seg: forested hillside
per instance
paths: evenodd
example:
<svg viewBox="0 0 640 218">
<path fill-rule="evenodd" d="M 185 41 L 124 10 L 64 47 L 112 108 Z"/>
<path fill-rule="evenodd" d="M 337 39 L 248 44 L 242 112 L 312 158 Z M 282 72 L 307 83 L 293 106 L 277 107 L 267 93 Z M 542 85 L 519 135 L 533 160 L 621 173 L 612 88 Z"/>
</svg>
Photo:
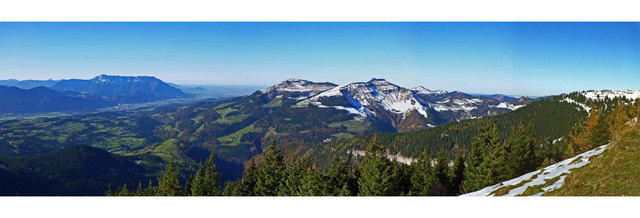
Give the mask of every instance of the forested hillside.
<svg viewBox="0 0 640 218">
<path fill-rule="evenodd" d="M 554 97 L 536 101 L 515 111 L 495 116 L 445 124 L 437 127 L 404 133 L 377 133 L 380 143 L 388 153 L 393 155 L 397 154 L 414 159 L 420 157 L 423 153 L 434 159 L 440 151 L 446 152 L 449 157 L 455 156 L 455 152 L 464 152 L 469 153 L 473 138 L 481 128 L 488 126 L 494 126 L 500 139 L 501 143 L 505 143 L 519 126 L 531 127 L 537 144 L 547 144 L 554 143 L 559 144 L 553 149 L 563 149 L 563 140 L 557 140 L 566 136 L 575 124 L 589 114 L 585 111 L 578 109 L 572 104 L 560 101 L 563 97 Z M 366 150 L 366 146 L 373 136 L 365 135 L 326 143 L 304 144 L 293 144 L 291 150 L 297 150 L 298 155 L 307 155 L 318 160 L 318 166 L 325 166 L 333 156 L 345 155 L 352 150 Z M 554 150 L 552 155 L 557 160 L 560 151 Z"/>
<path fill-rule="evenodd" d="M 0 191 L 0 195 L 72 195 L 76 196 L 93 195 L 103 195 L 110 183 L 119 186 L 128 183 L 134 184 L 138 181 L 147 181 L 155 170 L 136 164 L 134 157 L 124 157 L 112 154 L 101 149 L 85 146 L 71 146 L 47 154 L 18 157 L 0 157 Z"/>
</svg>

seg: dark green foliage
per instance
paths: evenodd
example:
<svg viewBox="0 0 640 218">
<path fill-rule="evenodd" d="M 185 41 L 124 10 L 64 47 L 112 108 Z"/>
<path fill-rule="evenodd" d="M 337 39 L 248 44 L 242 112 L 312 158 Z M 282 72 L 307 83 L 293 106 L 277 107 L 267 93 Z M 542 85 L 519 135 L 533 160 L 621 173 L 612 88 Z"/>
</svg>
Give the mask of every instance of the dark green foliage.
<svg viewBox="0 0 640 218">
<path fill-rule="evenodd" d="M 465 172 L 467 191 L 474 191 L 496 183 L 499 181 L 500 171 L 504 170 L 504 146 L 502 146 L 498 137 L 495 127 L 484 127 L 481 131 L 474 139 L 471 151 L 471 154 L 468 165 Z"/>
<path fill-rule="evenodd" d="M 508 163 L 511 173 L 508 177 L 516 177 L 523 174 L 530 172 L 536 169 L 539 163 L 535 154 L 536 142 L 532 126 L 530 125 L 526 127 L 519 125 L 514 131 L 511 135 L 509 142 L 507 158 Z"/>
<path fill-rule="evenodd" d="M 550 98 L 538 100 L 526 106 L 514 111 L 495 116 L 449 123 L 432 128 L 403 133 L 377 133 L 378 144 L 385 145 L 383 149 L 392 154 L 400 154 L 417 159 L 421 154 L 425 153 L 431 158 L 436 158 L 439 150 L 445 150 L 450 159 L 455 155 L 451 152 L 456 145 L 463 150 L 471 150 L 473 138 L 485 126 L 495 126 L 497 138 L 506 139 L 511 138 L 512 130 L 522 123 L 531 123 L 536 144 L 542 144 L 547 137 L 554 139 L 566 137 L 570 129 L 581 119 L 587 116 L 587 112 L 577 109 L 576 105 L 560 101 L 567 96 L 558 96 Z M 325 168 L 330 163 L 333 156 L 344 154 L 353 149 L 362 150 L 368 149 L 368 144 L 372 141 L 373 135 L 365 135 L 324 143 L 302 144 L 294 144 L 291 149 L 302 155 L 307 155 L 316 160 L 318 168 Z"/>
<path fill-rule="evenodd" d="M 598 146 L 603 145 L 609 142 L 610 135 L 608 130 L 609 126 L 607 118 L 605 114 L 601 114 L 600 118 L 599 116 L 598 122 L 593 131 L 591 138 L 592 146 L 594 147 Z"/>
<path fill-rule="evenodd" d="M 193 183 L 194 181 L 192 180 L 194 180 L 192 175 L 190 175 L 185 185 L 185 189 L 184 191 L 187 196 L 192 196 Z"/>
<path fill-rule="evenodd" d="M 358 192 L 357 187 L 357 181 L 354 176 L 352 171 L 347 161 L 343 161 L 336 157 L 333 161 L 330 167 L 326 173 L 326 191 L 325 195 L 332 196 L 348 196 L 353 195 Z"/>
<path fill-rule="evenodd" d="M 274 196 L 278 194 L 278 189 L 280 185 L 280 182 L 284 176 L 285 165 L 284 164 L 284 158 L 279 149 L 273 144 L 276 142 L 272 142 L 272 145 L 269 146 L 265 156 L 263 156 L 264 160 L 257 172 L 257 178 L 255 188 L 255 194 L 261 196 Z"/>
<path fill-rule="evenodd" d="M 197 171 L 193 181 L 192 187 L 190 189 L 191 195 L 196 196 L 216 196 L 221 194 L 219 179 L 220 179 L 220 173 L 218 172 L 218 168 L 215 162 L 215 156 L 213 151 L 208 158 L 200 167 Z"/>
<path fill-rule="evenodd" d="M 435 195 L 447 195 L 449 182 L 449 166 L 448 168 L 449 161 L 446 155 L 445 151 L 440 151 L 434 168 L 435 188 Z"/>
<path fill-rule="evenodd" d="M 281 196 L 296 196 L 300 195 L 300 190 L 302 190 L 303 180 L 307 172 L 307 168 L 311 168 L 311 163 L 307 158 L 302 160 L 292 160 L 285 170 L 284 174 L 285 176 L 280 184 L 278 195 Z"/>
<path fill-rule="evenodd" d="M 399 194 L 398 185 L 397 172 L 393 162 L 379 153 L 368 153 L 360 165 L 360 176 L 358 180 L 359 190 L 358 196 L 386 196 L 397 195 Z"/>
<path fill-rule="evenodd" d="M 23 196 L 36 195 L 41 196 L 45 195 L 78 196 L 93 196 L 104 195 L 110 184 L 114 188 L 127 184 L 134 184 L 138 181 L 146 179 L 151 170 L 137 165 L 132 157 L 123 157 L 93 147 L 81 145 L 82 146 L 72 146 L 46 154 L 20 157 L 0 157 L 0 195 L 19 195 Z"/>
<path fill-rule="evenodd" d="M 180 196 L 184 193 L 180 185 L 179 178 L 179 172 L 175 169 L 173 165 L 173 161 L 170 161 L 168 165 L 163 169 L 159 178 L 158 179 L 157 195 L 162 196 Z"/>
<path fill-rule="evenodd" d="M 448 190 L 448 195 L 457 195 L 462 193 L 462 189 L 461 187 L 462 183 L 464 180 L 465 164 L 463 156 L 459 153 L 455 158 L 453 166 L 450 171 L 450 180 Z"/>
<path fill-rule="evenodd" d="M 424 196 L 430 195 L 429 194 L 435 179 L 433 175 L 433 170 L 431 166 L 430 159 L 425 155 L 423 155 L 415 162 L 411 166 L 411 174 L 410 179 L 411 183 L 410 192 L 411 195 Z"/>
</svg>

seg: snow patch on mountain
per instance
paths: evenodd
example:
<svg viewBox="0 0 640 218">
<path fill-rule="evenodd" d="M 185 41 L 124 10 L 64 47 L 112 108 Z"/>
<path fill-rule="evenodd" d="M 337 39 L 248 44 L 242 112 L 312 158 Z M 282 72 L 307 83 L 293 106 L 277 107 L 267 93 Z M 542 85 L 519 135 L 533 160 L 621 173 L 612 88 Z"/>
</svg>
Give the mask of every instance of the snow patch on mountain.
<svg viewBox="0 0 640 218">
<path fill-rule="evenodd" d="M 268 93 L 273 91 L 286 92 L 307 92 L 310 94 L 306 97 L 315 95 L 319 93 L 333 88 L 337 86 L 337 85 L 330 83 L 315 83 L 310 81 L 299 79 L 288 79 L 274 86 L 266 88 L 267 89 L 259 90 L 263 93 Z"/>
<path fill-rule="evenodd" d="M 594 100 L 602 100 L 606 98 L 612 99 L 616 97 L 624 97 L 628 99 L 633 100 L 639 98 L 640 98 L 640 90 L 624 90 L 618 91 L 603 90 L 599 91 L 595 91 L 585 92 L 582 93 L 586 98 Z"/>
<path fill-rule="evenodd" d="M 388 154 L 384 154 L 384 156 L 390 160 L 395 161 L 409 165 L 417 160 L 412 158 L 403 156 L 400 154 L 392 154 L 394 155 Z M 366 156 L 366 152 L 361 150 L 350 150 L 346 153 L 354 156 Z"/>
<path fill-rule="evenodd" d="M 588 112 L 590 112 L 591 108 L 585 105 L 574 100 L 569 98 L 566 98 L 560 101 L 570 103 L 578 105 L 583 109 Z"/>
<path fill-rule="evenodd" d="M 483 100 L 478 98 L 468 99 L 454 99 L 446 98 L 448 99 L 442 101 L 436 102 L 436 104 L 431 105 L 435 110 L 439 112 L 444 111 L 460 111 L 460 110 L 464 111 L 469 112 L 478 108 L 477 105 L 483 104 Z"/>
<path fill-rule="evenodd" d="M 416 94 L 432 95 L 434 94 L 439 95 L 449 93 L 446 91 L 442 90 L 438 90 L 432 91 L 422 86 L 418 86 L 420 87 L 416 87 L 412 89 L 410 89 L 416 92 Z"/>
<path fill-rule="evenodd" d="M 606 144 L 599 147 L 576 156 L 557 163 L 546 167 L 544 169 L 531 172 L 510 180 L 491 186 L 485 188 L 478 191 L 465 194 L 461 196 L 494 196 L 496 191 L 501 188 L 509 186 L 518 186 L 516 187 L 512 187 L 505 196 L 515 196 L 524 193 L 528 187 L 537 186 L 541 186 L 542 191 L 531 196 L 540 196 L 547 192 L 552 191 L 562 186 L 566 177 L 571 171 L 572 169 L 579 168 L 589 163 L 589 159 L 602 153 L 606 149 L 609 144 Z M 547 184 L 547 181 L 554 181 L 552 180 L 557 180 L 551 184 Z"/>
<path fill-rule="evenodd" d="M 494 107 L 499 108 L 507 108 L 505 109 L 515 110 L 525 106 L 527 105 L 515 105 L 511 103 L 507 102 L 502 102 L 498 105 Z"/>
</svg>

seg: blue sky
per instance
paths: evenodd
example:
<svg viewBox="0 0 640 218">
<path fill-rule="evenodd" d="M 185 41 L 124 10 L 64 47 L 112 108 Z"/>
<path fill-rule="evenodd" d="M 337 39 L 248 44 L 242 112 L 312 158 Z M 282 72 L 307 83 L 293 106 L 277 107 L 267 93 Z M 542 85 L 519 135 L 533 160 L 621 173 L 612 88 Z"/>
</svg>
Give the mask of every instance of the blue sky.
<svg viewBox="0 0 640 218">
<path fill-rule="evenodd" d="M 431 89 L 459 90 L 471 93 L 501 93 L 517 95 L 548 95 L 579 90 L 598 89 L 640 89 L 640 23 L 476 23 L 467 23 L 0 23 L 0 79 L 46 79 L 89 78 L 101 74 L 128 75 L 152 75 L 169 82 L 189 84 L 271 85 L 287 78 L 300 78 L 315 81 L 327 81 L 339 84 L 368 80 L 373 77 L 386 79 L 401 86 L 410 87 L 421 85 Z"/>
</svg>

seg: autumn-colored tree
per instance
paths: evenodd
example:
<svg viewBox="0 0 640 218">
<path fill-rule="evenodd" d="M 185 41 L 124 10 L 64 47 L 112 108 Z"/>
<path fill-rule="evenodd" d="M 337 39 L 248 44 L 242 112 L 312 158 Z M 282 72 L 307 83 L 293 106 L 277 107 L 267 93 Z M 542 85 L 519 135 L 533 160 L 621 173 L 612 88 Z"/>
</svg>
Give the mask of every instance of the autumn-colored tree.
<svg viewBox="0 0 640 218">
<path fill-rule="evenodd" d="M 623 105 L 620 101 L 618 101 L 616 106 L 613 110 L 609 116 L 609 123 L 610 141 L 614 141 L 617 138 L 622 135 L 625 130 L 628 127 L 627 122 L 631 120 L 630 119 Z"/>
</svg>

